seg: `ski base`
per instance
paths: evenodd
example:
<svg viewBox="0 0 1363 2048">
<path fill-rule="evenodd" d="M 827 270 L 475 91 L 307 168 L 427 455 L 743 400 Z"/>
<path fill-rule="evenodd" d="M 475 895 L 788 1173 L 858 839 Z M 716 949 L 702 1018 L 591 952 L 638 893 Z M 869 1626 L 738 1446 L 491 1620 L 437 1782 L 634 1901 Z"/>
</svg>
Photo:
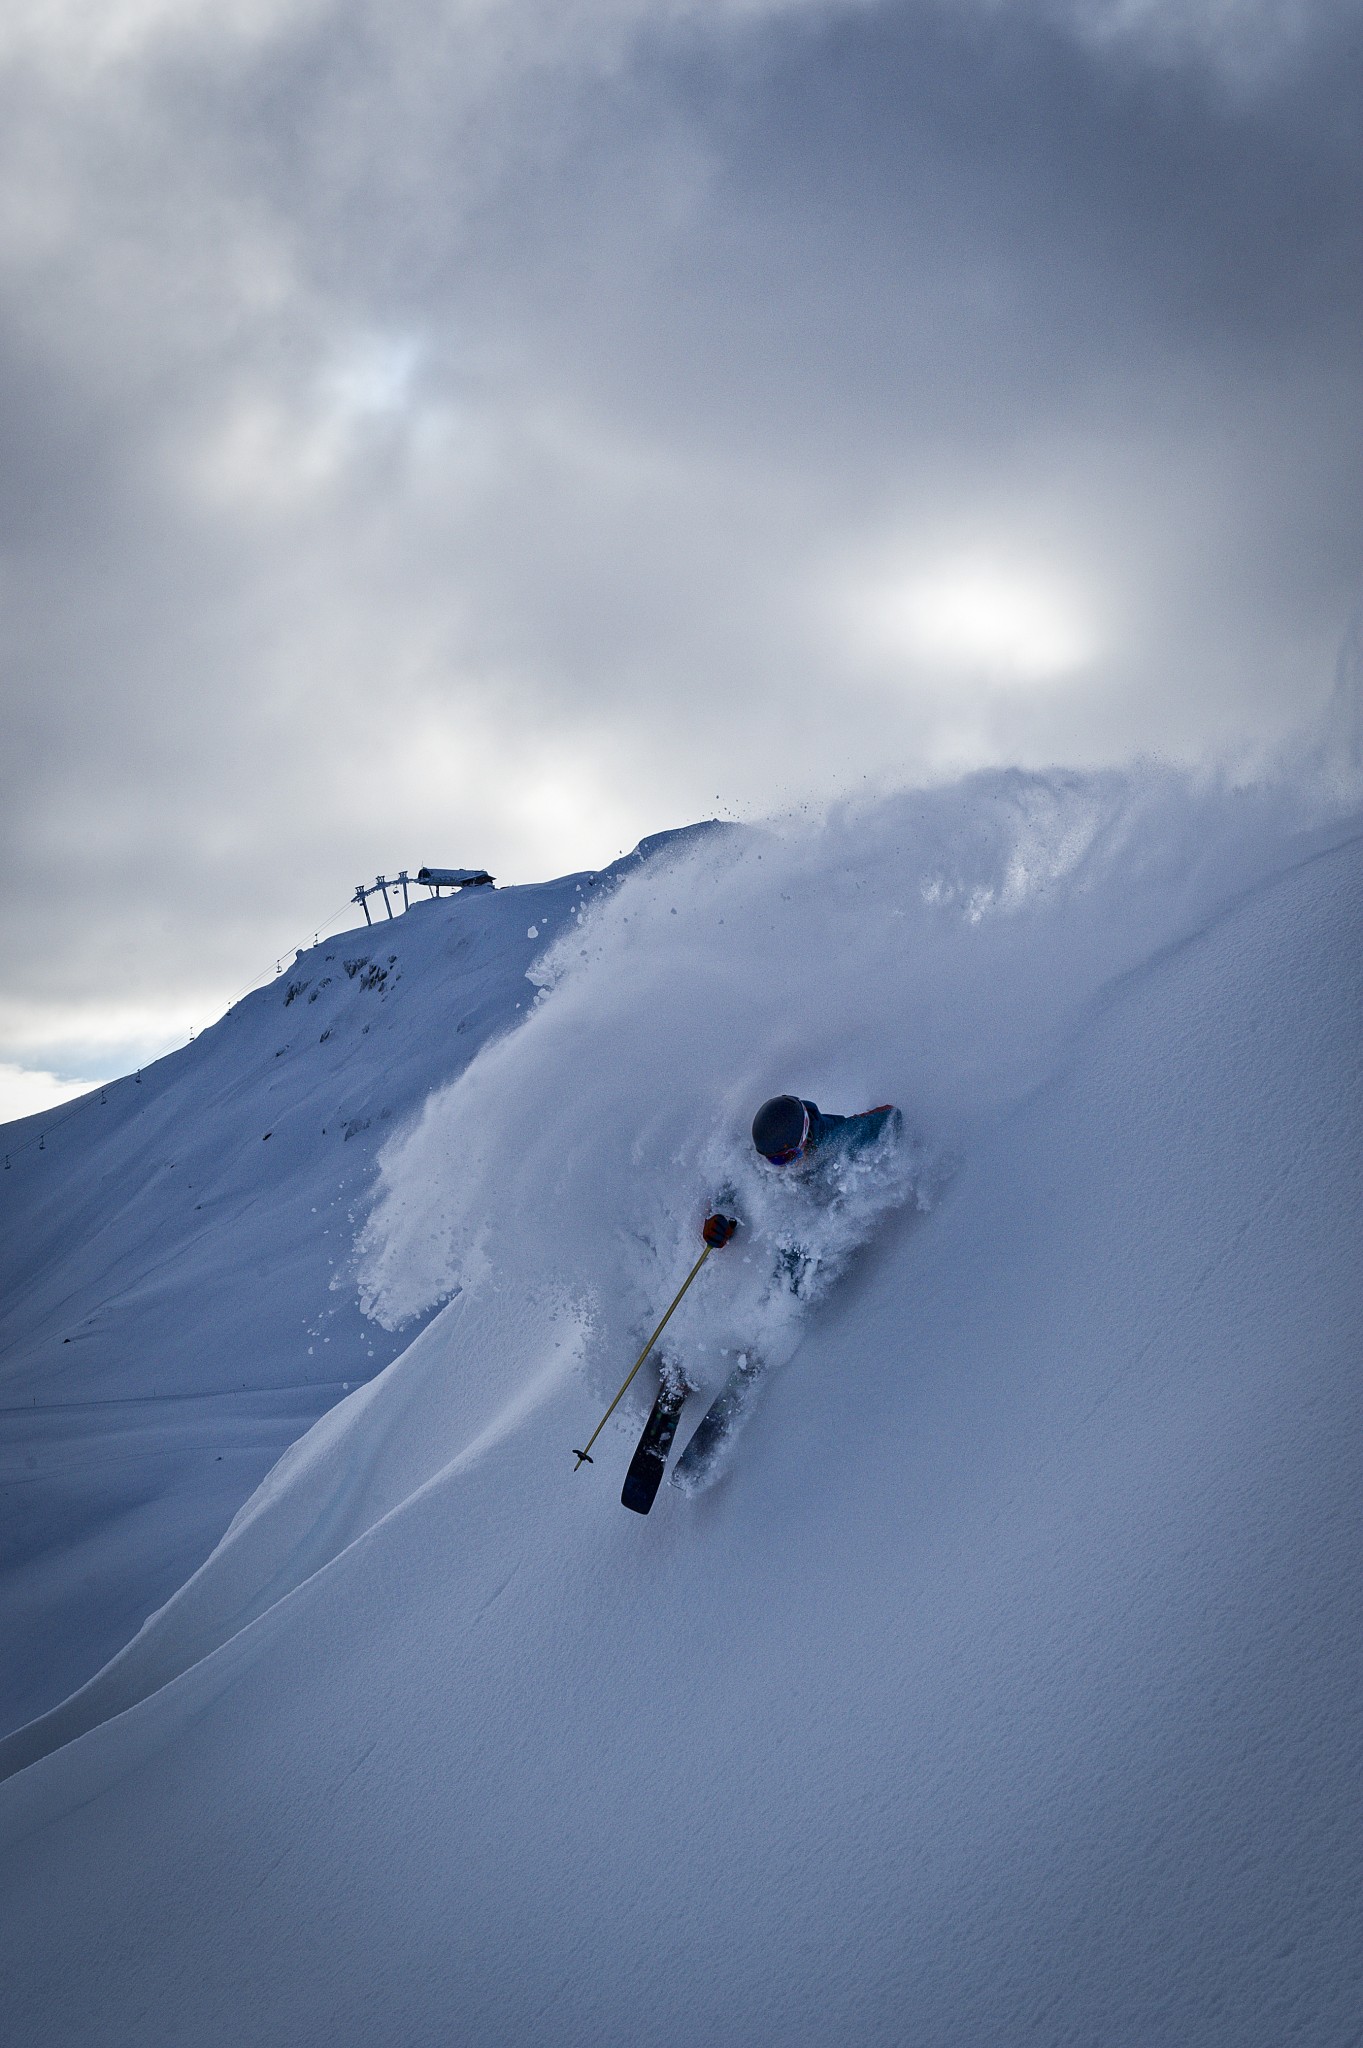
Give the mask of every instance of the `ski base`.
<svg viewBox="0 0 1363 2048">
<path fill-rule="evenodd" d="M 689 1388 L 681 1374 L 665 1371 L 661 1388 L 629 1466 L 621 1495 L 622 1505 L 641 1515 L 649 1513 L 658 1492 Z"/>
</svg>

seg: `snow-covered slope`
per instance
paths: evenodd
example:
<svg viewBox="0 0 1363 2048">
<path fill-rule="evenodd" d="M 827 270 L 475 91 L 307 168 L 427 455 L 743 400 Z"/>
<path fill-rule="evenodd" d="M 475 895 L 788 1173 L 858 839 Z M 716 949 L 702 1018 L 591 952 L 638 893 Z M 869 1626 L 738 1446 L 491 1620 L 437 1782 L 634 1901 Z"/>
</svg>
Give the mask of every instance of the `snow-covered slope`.
<svg viewBox="0 0 1363 2048">
<path fill-rule="evenodd" d="M 360 1314 L 351 1270 L 355 1215 L 363 1212 L 379 1144 L 534 999 L 524 972 L 577 908 L 673 839 L 663 834 L 601 873 L 572 875 L 546 885 L 417 900 L 406 915 L 340 935 L 300 955 L 279 981 L 251 993 L 191 1046 L 54 1114 L 9 1125 L 0 1139 L 0 1414 L 0 1733 L 56 1703 L 111 1656 L 207 1555 L 238 1507 L 290 1443 L 339 1397 L 383 1368 L 405 1343 Z"/>
<path fill-rule="evenodd" d="M 289 1451 L 204 1566 L 96 1681 L 4 1746 L 0 1797 L 7 2003 L 13 2039 L 25 2043 L 873 2043 L 1344 2044 L 1359 2033 L 1360 1732 L 1360 1165 L 1361 823 L 1289 796 L 999 778 L 782 835 L 749 835 L 650 866 L 554 949 L 534 1012 L 486 1048 L 387 1151 L 360 1267 L 368 1307 L 414 1340 Z M 916 1134 L 874 1201 L 800 1226 L 838 1256 L 879 1216 L 838 1287 L 780 1333 L 788 1355 L 722 1484 L 692 1503 L 667 1489 L 647 1522 L 617 1506 L 636 1407 L 579 1475 L 571 1459 L 726 1181 L 749 1228 L 699 1282 L 678 1339 L 703 1377 L 738 1343 L 773 1335 L 760 1278 L 789 1217 L 745 1162 L 742 1131 L 755 1096 L 784 1083 L 839 1109 L 895 1096 Z"/>
</svg>

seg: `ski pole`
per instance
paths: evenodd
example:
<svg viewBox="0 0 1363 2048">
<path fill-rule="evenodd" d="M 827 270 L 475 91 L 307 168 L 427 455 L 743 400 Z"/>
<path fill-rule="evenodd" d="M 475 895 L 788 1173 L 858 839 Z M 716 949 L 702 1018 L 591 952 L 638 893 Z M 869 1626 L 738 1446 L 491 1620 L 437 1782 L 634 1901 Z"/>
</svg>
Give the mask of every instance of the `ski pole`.
<svg viewBox="0 0 1363 2048">
<path fill-rule="evenodd" d="M 736 1220 L 716 1215 L 707 1219 L 704 1227 L 705 1247 L 657 1326 L 647 1341 L 622 1384 L 582 1450 L 574 1450 L 573 1454 L 578 1462 L 574 1469 L 579 1470 L 583 1462 L 595 1462 L 590 1456 L 591 1448 L 689 1288 L 712 1251 L 727 1243 L 737 1227 Z"/>
</svg>

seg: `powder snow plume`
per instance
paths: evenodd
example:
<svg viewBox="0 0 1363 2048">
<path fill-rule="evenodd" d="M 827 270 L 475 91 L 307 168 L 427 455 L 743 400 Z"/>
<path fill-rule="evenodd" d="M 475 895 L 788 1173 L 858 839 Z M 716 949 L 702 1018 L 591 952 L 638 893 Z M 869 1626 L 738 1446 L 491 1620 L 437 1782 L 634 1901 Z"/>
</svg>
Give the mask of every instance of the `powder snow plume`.
<svg viewBox="0 0 1363 2048">
<path fill-rule="evenodd" d="M 1000 773 L 755 828 L 719 829 L 644 867 L 604 902 L 584 902 L 530 970 L 539 996 L 523 1023 L 484 1051 L 382 1155 L 378 1196 L 358 1246 L 362 1305 L 390 1328 L 457 1294 L 529 1294 L 585 1331 L 586 1367 L 603 1389 L 691 1261 L 701 1218 L 728 1189 L 747 1225 L 742 1248 L 716 1261 L 675 1320 L 674 1342 L 702 1380 L 718 1378 L 723 1354 L 753 1344 L 774 1362 L 794 1347 L 801 1313 L 768 1287 L 772 1254 L 795 1234 L 831 1278 L 893 1211 L 922 1212 L 969 1157 L 973 1140 L 1054 1075 L 1088 1012 L 1123 975 L 1194 934 L 1230 899 L 1333 825 L 1339 800 L 1301 778 L 1250 787 L 1154 769 L 1091 776 Z M 892 1100 L 904 1109 L 907 1131 L 819 1214 L 753 1157 L 747 1125 L 762 1098 L 790 1090 L 841 1113 Z"/>
</svg>

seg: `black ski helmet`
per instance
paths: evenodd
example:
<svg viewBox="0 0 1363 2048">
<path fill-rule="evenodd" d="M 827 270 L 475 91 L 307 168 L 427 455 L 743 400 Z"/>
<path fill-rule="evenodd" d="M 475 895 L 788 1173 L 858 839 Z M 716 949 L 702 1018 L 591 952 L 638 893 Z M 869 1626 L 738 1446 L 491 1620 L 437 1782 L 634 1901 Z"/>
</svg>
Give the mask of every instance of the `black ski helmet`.
<svg viewBox="0 0 1363 2048">
<path fill-rule="evenodd" d="M 753 1144 L 759 1153 L 773 1163 L 785 1163 L 797 1156 L 805 1144 L 809 1131 L 809 1113 L 802 1099 L 787 1094 L 775 1097 L 764 1103 L 755 1116 L 752 1127 Z"/>
</svg>

